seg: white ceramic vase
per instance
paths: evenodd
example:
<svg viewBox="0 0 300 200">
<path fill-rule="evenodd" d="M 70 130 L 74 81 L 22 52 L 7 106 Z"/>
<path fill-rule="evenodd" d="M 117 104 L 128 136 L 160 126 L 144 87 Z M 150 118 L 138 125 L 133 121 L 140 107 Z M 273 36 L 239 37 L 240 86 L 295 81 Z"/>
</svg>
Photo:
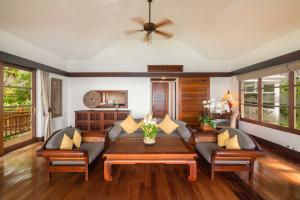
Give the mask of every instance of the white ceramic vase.
<svg viewBox="0 0 300 200">
<path fill-rule="evenodd" d="M 153 145 L 155 142 L 155 138 L 152 138 L 144 137 L 144 144 L 149 145 Z"/>
</svg>

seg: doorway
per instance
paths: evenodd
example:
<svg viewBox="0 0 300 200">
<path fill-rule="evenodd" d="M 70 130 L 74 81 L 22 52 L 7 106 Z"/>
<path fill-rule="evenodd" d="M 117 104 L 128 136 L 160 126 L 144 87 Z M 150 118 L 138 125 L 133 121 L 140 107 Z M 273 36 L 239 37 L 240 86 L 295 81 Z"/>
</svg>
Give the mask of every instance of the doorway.
<svg viewBox="0 0 300 200">
<path fill-rule="evenodd" d="M 176 99 L 176 79 L 151 79 L 151 86 L 152 90 L 151 97 L 151 106 L 152 104 L 151 110 L 154 118 L 164 118 L 167 113 L 172 119 L 176 119 L 177 112 Z"/>
<path fill-rule="evenodd" d="M 1 122 L 2 134 L 2 145 L 0 145 L 0 152 L 4 153 L 3 152 L 10 149 L 14 149 L 14 147 L 20 146 L 21 143 L 25 143 L 32 140 L 35 135 L 35 71 L 25 68 L 5 63 L 0 63 L 1 86 L 0 99 L 2 99 L 0 109 L 2 118 Z"/>
</svg>

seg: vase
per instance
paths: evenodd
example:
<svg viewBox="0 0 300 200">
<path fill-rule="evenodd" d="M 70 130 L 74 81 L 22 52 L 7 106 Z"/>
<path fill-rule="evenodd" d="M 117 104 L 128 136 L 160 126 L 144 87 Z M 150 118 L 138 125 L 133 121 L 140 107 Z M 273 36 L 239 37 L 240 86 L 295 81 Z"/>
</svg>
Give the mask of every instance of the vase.
<svg viewBox="0 0 300 200">
<path fill-rule="evenodd" d="M 145 145 L 151 145 L 155 144 L 155 138 L 144 137 L 144 141 L 143 139 Z"/>
</svg>

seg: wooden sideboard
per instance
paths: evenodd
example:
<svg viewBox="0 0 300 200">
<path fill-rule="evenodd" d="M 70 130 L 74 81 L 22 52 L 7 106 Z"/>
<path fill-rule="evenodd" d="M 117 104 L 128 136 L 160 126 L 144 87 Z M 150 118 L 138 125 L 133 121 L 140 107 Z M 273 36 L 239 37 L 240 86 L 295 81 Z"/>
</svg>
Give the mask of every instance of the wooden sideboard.
<svg viewBox="0 0 300 200">
<path fill-rule="evenodd" d="M 113 125 L 115 121 L 122 120 L 123 120 L 130 114 L 130 110 L 81 110 L 79 111 L 75 111 L 75 127 L 79 129 L 84 132 L 86 132 L 105 131 L 106 130 Z"/>
</svg>

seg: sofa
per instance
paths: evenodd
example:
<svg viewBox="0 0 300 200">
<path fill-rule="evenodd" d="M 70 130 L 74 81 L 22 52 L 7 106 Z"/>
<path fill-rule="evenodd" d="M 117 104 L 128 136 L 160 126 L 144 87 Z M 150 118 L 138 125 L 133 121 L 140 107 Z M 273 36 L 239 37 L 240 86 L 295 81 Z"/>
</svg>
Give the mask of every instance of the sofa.
<svg viewBox="0 0 300 200">
<path fill-rule="evenodd" d="M 124 131 L 120 125 L 119 124 L 123 121 L 118 121 L 116 122 L 115 122 L 113 127 L 109 130 L 108 135 L 109 140 L 112 142 L 113 142 L 118 138 L 135 138 L 144 137 L 144 135 L 142 129 L 140 128 L 136 131 L 133 133 L 129 134 Z M 161 129 L 158 129 L 157 136 L 155 137 L 159 138 L 164 137 L 164 138 L 168 137 L 183 138 L 186 142 L 190 142 L 191 136 L 191 134 L 189 130 L 186 126 L 186 123 L 182 121 L 176 120 L 173 121 L 179 125 L 179 126 L 175 131 L 170 134 L 168 134 L 164 133 Z M 139 118 L 134 120 L 137 122 L 137 123 L 144 119 Z M 157 119 L 157 123 L 159 124 L 162 120 L 163 119 Z"/>
<path fill-rule="evenodd" d="M 252 180 L 253 176 L 254 168 L 254 164 L 256 159 L 264 156 L 264 153 L 257 142 L 248 134 L 238 129 L 232 128 L 225 128 L 228 130 L 230 137 L 237 135 L 238 141 L 241 149 L 232 149 L 234 150 L 222 148 L 218 146 L 216 138 L 213 138 L 212 141 L 202 141 L 196 138 L 196 146 L 195 144 L 196 149 L 202 156 L 211 166 L 211 180 L 214 181 L 214 176 L 216 171 L 249 171 L 249 180 Z M 222 132 L 226 129 L 223 129 L 218 132 Z M 217 134 L 214 136 L 217 137 Z"/>
<path fill-rule="evenodd" d="M 82 138 L 82 142 L 79 148 L 74 148 L 71 150 L 61 150 L 60 147 L 64 134 L 67 134 L 72 139 L 75 129 L 74 127 L 68 127 L 63 129 L 62 129 L 55 132 L 45 141 L 41 148 L 37 151 L 37 155 L 45 158 L 47 162 L 48 180 L 50 180 L 53 172 L 81 172 L 85 174 L 85 180 L 88 181 L 88 167 L 99 155 L 104 149 L 104 138 L 100 137 L 96 134 L 89 134 L 81 133 Z M 93 139 L 88 139 L 91 137 Z M 81 131 L 77 129 L 77 131 Z"/>
</svg>

